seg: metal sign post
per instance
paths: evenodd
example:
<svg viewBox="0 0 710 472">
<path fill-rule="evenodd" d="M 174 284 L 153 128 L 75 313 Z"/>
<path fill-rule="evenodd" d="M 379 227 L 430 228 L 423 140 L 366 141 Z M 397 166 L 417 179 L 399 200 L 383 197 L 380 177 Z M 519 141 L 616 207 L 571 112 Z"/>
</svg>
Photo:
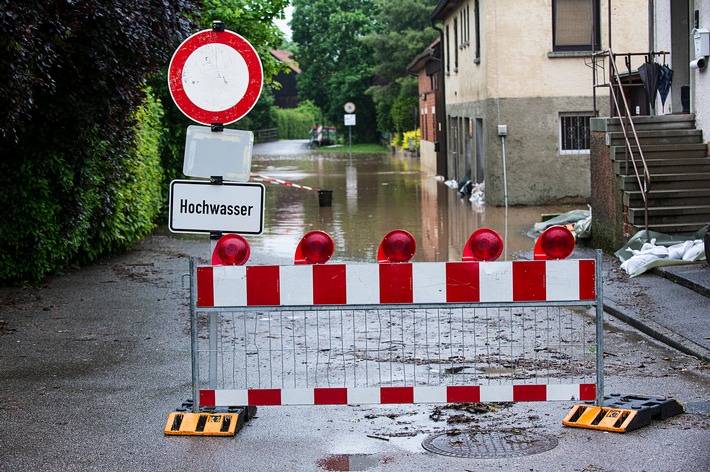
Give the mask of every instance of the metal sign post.
<svg viewBox="0 0 710 472">
<path fill-rule="evenodd" d="M 352 158 L 352 126 L 356 126 L 356 116 L 354 113 L 356 108 L 354 102 L 348 102 L 344 105 L 344 109 L 346 113 L 344 116 L 344 124 L 348 127 L 349 133 L 349 142 L 350 158 Z"/>
<path fill-rule="evenodd" d="M 222 21 L 213 21 L 213 28 L 196 33 L 185 40 L 174 53 L 168 69 L 168 86 L 175 105 L 189 118 L 208 127 L 190 126 L 187 131 L 183 171 L 186 176 L 208 178 L 200 181 L 173 181 L 170 188 L 169 229 L 177 233 L 208 233 L 214 243 L 225 233 L 262 234 L 264 224 L 264 185 L 249 183 L 253 140 L 253 133 L 247 131 L 225 130 L 224 126 L 242 118 L 254 107 L 261 93 L 263 84 L 263 68 L 255 48 L 241 36 L 225 29 Z M 165 430 L 166 434 L 234 435 L 248 415 L 246 408 L 231 407 L 225 412 L 209 415 L 199 413 L 199 400 L 193 392 L 193 415 L 171 413 Z M 217 321 L 211 318 L 209 324 L 211 333 L 216 334 Z M 213 341 L 210 359 L 216 362 L 216 341 Z M 199 366 L 193 361 L 193 378 L 199 377 Z M 194 347 L 197 325 L 193 323 L 191 327 Z"/>
</svg>

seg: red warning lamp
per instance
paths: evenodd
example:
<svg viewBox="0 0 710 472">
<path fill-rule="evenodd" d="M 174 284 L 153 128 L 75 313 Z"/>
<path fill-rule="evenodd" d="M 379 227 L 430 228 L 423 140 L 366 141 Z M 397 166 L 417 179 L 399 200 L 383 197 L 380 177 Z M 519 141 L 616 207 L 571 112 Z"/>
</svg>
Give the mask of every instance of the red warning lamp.
<svg viewBox="0 0 710 472">
<path fill-rule="evenodd" d="M 462 261 L 494 261 L 499 258 L 503 250 L 504 242 L 500 235 L 494 230 L 486 228 L 480 228 L 471 234 L 464 248 Z"/>
<path fill-rule="evenodd" d="M 250 247 L 248 243 L 242 236 L 235 234 L 224 234 L 217 242 L 212 257 L 212 265 L 242 265 L 246 263 L 250 255 Z"/>
<path fill-rule="evenodd" d="M 564 259 L 570 256 L 574 249 L 575 245 L 575 240 L 574 236 L 570 230 L 564 226 L 552 226 L 548 228 L 539 236 L 534 249 L 534 260 Z"/>
<path fill-rule="evenodd" d="M 378 262 L 381 263 L 393 262 L 391 263 L 405 262 L 409 262 L 416 251 L 416 242 L 413 236 L 408 232 L 404 230 L 393 230 L 386 234 L 378 248 Z"/>
<path fill-rule="evenodd" d="M 334 251 L 334 244 L 333 240 L 329 234 L 322 231 L 316 230 L 307 233 L 300 241 L 297 247 L 294 259 L 294 264 L 324 264 L 330 259 Z"/>
</svg>

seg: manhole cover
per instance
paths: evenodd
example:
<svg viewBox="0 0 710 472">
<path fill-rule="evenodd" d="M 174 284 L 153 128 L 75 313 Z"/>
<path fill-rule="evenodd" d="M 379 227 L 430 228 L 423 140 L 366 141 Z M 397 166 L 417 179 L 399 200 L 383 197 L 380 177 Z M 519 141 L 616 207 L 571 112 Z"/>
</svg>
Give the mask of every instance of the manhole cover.
<svg viewBox="0 0 710 472">
<path fill-rule="evenodd" d="M 469 458 L 503 458 L 530 455 L 550 450 L 557 446 L 558 440 L 553 437 L 518 429 L 511 429 L 498 431 L 471 431 L 452 434 L 446 433 L 430 436 L 423 441 L 422 446 L 428 451 L 438 454 L 447 456 Z"/>
</svg>

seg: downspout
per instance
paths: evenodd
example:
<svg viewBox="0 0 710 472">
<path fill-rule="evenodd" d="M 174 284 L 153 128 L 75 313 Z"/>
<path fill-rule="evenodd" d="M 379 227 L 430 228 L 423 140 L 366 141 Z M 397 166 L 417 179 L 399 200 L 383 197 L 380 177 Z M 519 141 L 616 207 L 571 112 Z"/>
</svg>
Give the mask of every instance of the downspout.
<svg viewBox="0 0 710 472">
<path fill-rule="evenodd" d="M 422 108 L 421 106 L 415 106 L 415 110 L 413 110 L 413 118 L 414 130 L 416 134 L 417 129 L 421 129 L 421 112 Z M 411 76 L 417 78 L 417 83 L 419 79 L 419 74 L 415 74 L 408 70 L 407 73 Z M 420 151 L 418 147 L 415 151 L 415 157 L 420 158 Z M 419 98 L 417 99 L 417 103 L 419 104 Z M 420 143 L 421 141 L 421 133 L 420 135 Z M 420 97 L 418 93 L 417 96 Z"/>
<path fill-rule="evenodd" d="M 612 17 L 612 9 L 611 0 L 607 0 L 608 18 L 608 48 L 611 52 L 612 50 L 612 21 L 611 23 Z"/>
<path fill-rule="evenodd" d="M 655 51 L 655 13 L 654 0 L 649 0 L 648 3 L 648 39 L 649 45 L 648 50 L 651 52 Z"/>
<path fill-rule="evenodd" d="M 437 110 L 437 126 L 441 123 L 441 129 L 438 133 L 440 139 L 439 144 L 439 150 L 440 156 L 443 156 L 444 168 L 446 174 L 448 174 L 448 159 L 447 130 L 446 100 L 445 83 L 445 64 L 444 33 L 443 29 L 435 25 L 434 19 L 431 19 L 431 27 L 435 30 L 439 32 L 441 49 L 440 66 L 440 81 L 439 85 L 441 90 L 441 104 L 443 107 L 443 120 L 439 120 L 440 113 Z M 444 175 L 445 179 L 447 179 L 449 175 Z M 438 165 L 439 156 L 436 160 Z"/>
<path fill-rule="evenodd" d="M 654 56 L 655 46 L 655 15 L 654 0 L 648 0 L 648 41 L 649 61 L 655 62 Z M 659 111 L 656 105 L 657 101 L 654 93 L 654 98 L 651 104 L 652 108 L 650 109 L 652 116 L 659 115 Z"/>
<path fill-rule="evenodd" d="M 495 101 L 496 101 L 497 117 L 497 124 L 499 131 L 502 124 L 501 121 L 500 107 L 499 72 L 499 50 L 498 46 L 497 13 L 497 0 L 494 4 L 494 25 L 495 47 L 496 94 Z M 505 136 L 507 135 L 507 131 L 503 134 L 499 133 L 501 140 L 502 170 L 503 174 L 504 198 L 504 205 L 507 212 L 508 204 L 507 175 L 507 169 L 505 147 Z M 506 218 L 506 234 L 507 232 L 507 216 Z M 506 236 L 506 243 L 507 241 L 507 234 Z"/>
</svg>

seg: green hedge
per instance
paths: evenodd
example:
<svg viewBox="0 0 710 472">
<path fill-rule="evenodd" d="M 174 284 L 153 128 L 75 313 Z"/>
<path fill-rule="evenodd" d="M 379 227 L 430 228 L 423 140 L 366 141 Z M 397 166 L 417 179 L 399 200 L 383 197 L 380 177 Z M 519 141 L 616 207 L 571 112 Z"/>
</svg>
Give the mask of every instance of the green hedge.
<svg viewBox="0 0 710 472">
<path fill-rule="evenodd" d="M 316 125 L 321 114 L 319 109 L 310 101 L 304 101 L 296 109 L 283 109 L 276 107 L 274 108 L 276 113 L 278 130 L 280 139 L 308 139 L 312 127 Z"/>
<path fill-rule="evenodd" d="M 101 229 L 89 246 L 85 247 L 83 252 L 93 258 L 103 253 L 111 253 L 128 249 L 145 236 L 154 228 L 163 204 L 162 186 L 163 172 L 160 161 L 159 144 L 161 133 L 161 119 L 163 115 L 163 108 L 149 91 L 146 99 L 135 115 L 136 123 L 134 146 L 129 150 L 116 175 L 115 185 L 108 189 L 108 195 L 113 205 L 112 211 L 103 222 Z"/>
<path fill-rule="evenodd" d="M 85 130 L 78 139 L 90 143 L 88 152 L 79 156 L 67 154 L 59 143 L 47 154 L 45 143 L 24 147 L 22 155 L 7 156 L 0 166 L 0 203 L 4 208 L 4 217 L 0 221 L 0 283 L 19 285 L 35 282 L 72 264 L 94 260 L 100 256 L 129 248 L 152 230 L 162 202 L 161 189 L 161 170 L 158 151 L 159 124 L 162 113 L 162 106 L 150 94 L 135 114 L 136 123 L 133 141 L 124 148 L 118 148 L 106 140 L 100 127 Z"/>
</svg>

